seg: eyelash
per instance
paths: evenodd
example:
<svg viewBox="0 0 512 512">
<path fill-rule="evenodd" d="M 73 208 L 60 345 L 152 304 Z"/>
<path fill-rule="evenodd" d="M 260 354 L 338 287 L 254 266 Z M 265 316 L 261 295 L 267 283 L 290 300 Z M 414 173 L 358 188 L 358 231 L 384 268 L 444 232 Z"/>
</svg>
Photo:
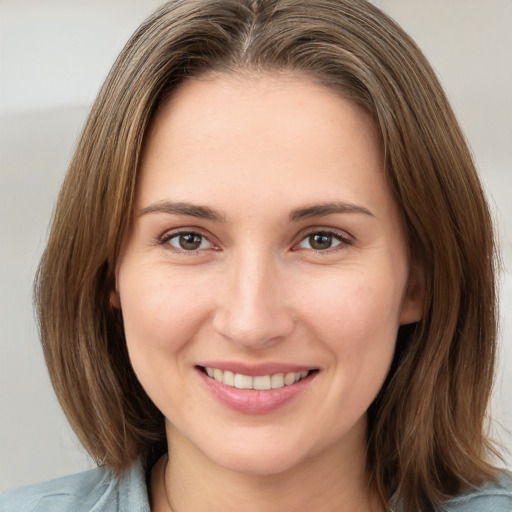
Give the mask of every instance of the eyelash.
<svg viewBox="0 0 512 512">
<path fill-rule="evenodd" d="M 340 243 L 325 249 L 303 248 L 306 250 L 310 250 L 320 254 L 330 253 L 342 249 L 343 246 L 350 245 L 354 242 L 351 237 L 345 233 L 334 229 L 311 228 L 304 234 L 302 234 L 300 240 L 293 245 L 292 251 L 302 250 L 299 245 L 314 235 L 328 236 Z M 201 244 L 205 240 L 211 244 L 214 250 L 219 250 L 208 237 L 199 231 L 190 229 L 192 230 L 182 230 L 174 232 L 168 232 L 159 238 L 158 244 L 162 246 L 168 246 L 171 251 L 178 253 L 192 255 L 196 254 L 204 250 L 199 248 L 188 250 L 171 246 L 170 240 L 186 235 L 191 235 L 201 237 Z"/>
<path fill-rule="evenodd" d="M 341 250 L 344 246 L 353 244 L 353 239 L 346 233 L 335 229 L 315 228 L 310 228 L 305 234 L 301 235 L 299 242 L 294 245 L 294 250 L 301 250 L 299 249 L 295 249 L 297 246 L 313 236 L 314 235 L 319 235 L 323 236 L 332 237 L 333 240 L 337 240 L 339 244 L 333 246 L 325 249 L 317 249 L 311 248 L 305 250 L 311 250 L 318 254 L 330 253 L 339 250 Z"/>
<path fill-rule="evenodd" d="M 208 237 L 197 230 L 189 229 L 191 230 L 181 230 L 173 232 L 168 232 L 158 239 L 158 244 L 163 246 L 167 245 L 171 251 L 182 254 L 193 255 L 199 253 L 202 249 L 187 250 L 182 248 L 180 249 L 176 247 L 171 246 L 170 240 L 186 235 L 192 235 L 197 236 L 201 238 L 201 243 L 205 240 L 211 244 L 215 250 L 217 249 L 213 243 Z"/>
</svg>

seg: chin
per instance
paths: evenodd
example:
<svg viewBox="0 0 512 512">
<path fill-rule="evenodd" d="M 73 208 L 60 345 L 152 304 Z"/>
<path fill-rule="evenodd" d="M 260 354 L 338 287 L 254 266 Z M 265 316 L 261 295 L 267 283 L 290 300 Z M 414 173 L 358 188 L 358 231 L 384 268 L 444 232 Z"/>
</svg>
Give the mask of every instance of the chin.
<svg viewBox="0 0 512 512">
<path fill-rule="evenodd" d="M 295 436 L 271 429 L 265 432 L 259 432 L 255 428 L 244 431 L 219 440 L 213 445 L 209 443 L 198 443 L 197 447 L 213 464 L 241 474 L 266 476 L 281 474 L 298 467 L 305 463 L 314 459 L 316 454 L 324 449 L 324 446 L 308 446 L 307 440 L 309 436 Z"/>
<path fill-rule="evenodd" d="M 270 476 L 284 473 L 300 464 L 301 458 L 294 454 L 283 453 L 275 451 L 271 453 L 265 450 L 254 450 L 256 451 L 246 452 L 229 453 L 224 452 L 216 457 L 214 455 L 211 460 L 218 465 L 228 470 L 238 473 L 250 475 Z"/>
</svg>

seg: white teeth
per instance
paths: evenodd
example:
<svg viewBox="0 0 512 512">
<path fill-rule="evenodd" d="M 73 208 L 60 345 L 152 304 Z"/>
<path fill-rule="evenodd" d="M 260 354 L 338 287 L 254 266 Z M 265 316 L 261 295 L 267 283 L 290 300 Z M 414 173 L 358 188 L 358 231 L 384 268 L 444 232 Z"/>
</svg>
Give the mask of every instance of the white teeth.
<svg viewBox="0 0 512 512">
<path fill-rule="evenodd" d="M 253 377 L 253 389 L 260 390 L 266 390 L 271 389 L 271 378 L 270 374 L 265 376 L 259 376 Z"/>
<path fill-rule="evenodd" d="M 225 385 L 242 389 L 266 390 L 277 389 L 294 384 L 296 382 L 306 377 L 310 373 L 306 370 L 301 372 L 290 372 L 286 374 L 281 373 L 270 375 L 254 376 L 254 377 L 241 374 L 236 374 L 230 371 L 223 371 L 216 368 L 204 367 L 208 376 Z"/>
<path fill-rule="evenodd" d="M 296 382 L 296 374 L 292 372 L 293 373 L 287 373 L 284 378 L 284 384 L 286 385 L 290 385 Z M 299 377 L 300 379 L 300 375 L 299 373 Z"/>
<path fill-rule="evenodd" d="M 223 374 L 223 383 L 229 386 L 230 386 L 234 387 L 235 383 L 234 376 L 235 378 L 235 374 L 233 372 L 229 371 L 224 371 Z"/>
<path fill-rule="evenodd" d="M 279 374 L 275 374 L 271 376 L 271 385 L 273 389 L 284 387 L 285 383 L 284 382 L 284 374 L 280 373 Z"/>
<path fill-rule="evenodd" d="M 235 374 L 234 379 L 234 387 L 238 388 L 239 389 L 252 389 L 253 387 L 253 378 L 250 376 L 248 376 L 240 374 Z"/>
</svg>

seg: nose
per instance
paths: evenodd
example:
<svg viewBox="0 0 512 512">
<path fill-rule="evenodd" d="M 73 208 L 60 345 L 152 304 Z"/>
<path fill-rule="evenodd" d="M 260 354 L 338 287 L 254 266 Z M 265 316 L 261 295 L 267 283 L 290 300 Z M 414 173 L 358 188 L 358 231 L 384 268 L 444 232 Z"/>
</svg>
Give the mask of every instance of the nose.
<svg viewBox="0 0 512 512">
<path fill-rule="evenodd" d="M 294 321 L 291 309 L 287 303 L 285 289 L 285 284 L 277 263 L 268 258 L 259 257 L 255 253 L 247 254 L 240 256 L 232 263 L 224 276 L 213 321 L 214 330 L 232 343 L 245 350 L 259 350 L 267 348 L 281 341 L 291 334 L 294 328 Z"/>
</svg>

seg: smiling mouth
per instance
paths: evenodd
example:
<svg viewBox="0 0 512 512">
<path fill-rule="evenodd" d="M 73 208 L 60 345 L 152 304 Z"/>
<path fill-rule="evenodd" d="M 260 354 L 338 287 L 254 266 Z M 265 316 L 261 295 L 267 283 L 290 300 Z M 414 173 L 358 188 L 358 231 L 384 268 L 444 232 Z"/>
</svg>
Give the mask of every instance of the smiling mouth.
<svg viewBox="0 0 512 512">
<path fill-rule="evenodd" d="M 252 376 L 236 373 L 226 370 L 224 371 L 217 368 L 207 367 L 199 367 L 202 372 L 212 379 L 227 386 L 233 387 L 238 389 L 251 390 L 264 390 L 279 389 L 286 386 L 290 386 L 306 378 L 318 370 L 305 370 L 300 372 L 278 373 L 270 375 Z"/>
</svg>

